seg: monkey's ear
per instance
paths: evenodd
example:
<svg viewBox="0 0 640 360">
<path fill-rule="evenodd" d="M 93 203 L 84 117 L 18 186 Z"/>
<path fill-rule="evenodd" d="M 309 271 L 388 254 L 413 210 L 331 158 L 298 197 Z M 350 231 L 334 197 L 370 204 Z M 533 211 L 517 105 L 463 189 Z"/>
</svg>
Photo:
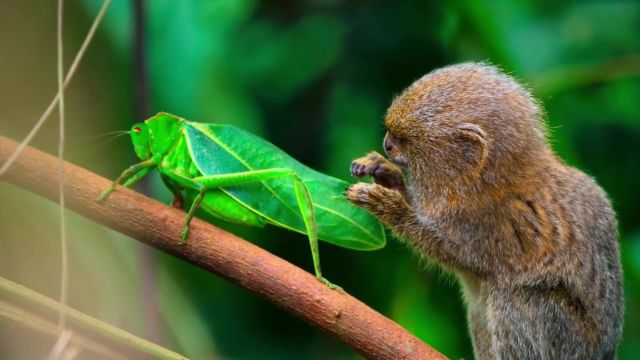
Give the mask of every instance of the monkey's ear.
<svg viewBox="0 0 640 360">
<path fill-rule="evenodd" d="M 487 135 L 483 129 L 478 125 L 470 123 L 462 123 L 455 126 L 455 137 L 460 146 L 463 151 L 463 157 L 464 161 L 478 169 L 482 168 L 488 156 L 489 148 L 488 149 Z"/>
</svg>

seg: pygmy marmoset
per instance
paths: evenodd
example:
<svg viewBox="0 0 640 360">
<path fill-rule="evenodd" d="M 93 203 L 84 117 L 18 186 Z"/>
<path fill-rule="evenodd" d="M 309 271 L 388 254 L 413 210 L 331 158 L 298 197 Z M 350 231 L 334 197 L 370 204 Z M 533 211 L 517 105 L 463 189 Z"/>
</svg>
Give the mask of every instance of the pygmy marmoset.
<svg viewBox="0 0 640 360">
<path fill-rule="evenodd" d="M 375 152 L 354 161 L 350 169 L 355 176 L 373 176 L 375 184 L 359 182 L 347 189 L 346 195 L 351 202 L 370 211 L 420 255 L 433 260 L 455 274 L 461 282 L 476 359 L 610 359 L 616 357 L 616 347 L 621 335 L 623 305 L 616 219 L 607 196 L 589 176 L 567 165 L 554 154 L 549 145 L 541 108 L 526 89 L 509 76 L 486 64 L 465 63 L 435 70 L 415 82 L 393 101 L 385 117 L 386 134 L 383 145 L 390 160 Z"/>
</svg>

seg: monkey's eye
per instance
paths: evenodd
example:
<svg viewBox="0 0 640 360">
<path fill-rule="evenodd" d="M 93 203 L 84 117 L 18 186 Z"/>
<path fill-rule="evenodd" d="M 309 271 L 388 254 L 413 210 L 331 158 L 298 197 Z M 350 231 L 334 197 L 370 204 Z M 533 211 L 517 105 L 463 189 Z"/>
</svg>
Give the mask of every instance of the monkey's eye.
<svg viewBox="0 0 640 360">
<path fill-rule="evenodd" d="M 399 135 L 397 135 L 391 132 L 388 132 L 390 140 L 397 144 L 402 144 L 406 142 L 408 140 L 407 137 Z"/>
</svg>

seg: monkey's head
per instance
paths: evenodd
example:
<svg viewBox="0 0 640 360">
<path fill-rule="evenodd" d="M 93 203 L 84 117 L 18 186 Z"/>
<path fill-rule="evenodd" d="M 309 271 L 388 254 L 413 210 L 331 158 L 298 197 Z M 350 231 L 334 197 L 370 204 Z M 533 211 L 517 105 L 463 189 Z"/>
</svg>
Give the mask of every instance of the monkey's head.
<svg viewBox="0 0 640 360">
<path fill-rule="evenodd" d="M 547 148 L 545 127 L 542 121 L 540 108 L 529 92 L 509 76 L 494 67 L 483 64 L 466 63 L 447 67 L 431 72 L 415 82 L 393 101 L 386 114 L 385 125 L 387 132 L 384 142 L 384 147 L 390 159 L 400 166 L 404 166 L 416 180 L 451 182 L 467 181 L 481 179 L 494 183 L 507 166 L 509 174 Z"/>
</svg>

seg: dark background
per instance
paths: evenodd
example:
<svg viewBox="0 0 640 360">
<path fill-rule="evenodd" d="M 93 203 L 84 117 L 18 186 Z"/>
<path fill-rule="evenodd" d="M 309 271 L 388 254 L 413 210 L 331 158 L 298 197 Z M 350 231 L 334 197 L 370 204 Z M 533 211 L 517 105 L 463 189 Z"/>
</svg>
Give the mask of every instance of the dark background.
<svg viewBox="0 0 640 360">
<path fill-rule="evenodd" d="M 528 85 L 546 109 L 553 147 L 564 160 L 594 177 L 609 194 L 619 217 L 626 305 L 624 334 L 619 353 L 622 360 L 640 356 L 640 197 L 640 162 L 638 150 L 640 143 L 640 3 L 619 1 L 477 1 L 421 2 L 313 0 L 303 1 L 199 1 L 157 0 L 148 2 L 145 47 L 149 89 L 148 115 L 165 110 L 195 121 L 235 124 L 263 136 L 308 165 L 351 182 L 348 172 L 350 160 L 372 150 L 381 151 L 383 115 L 391 100 L 413 81 L 435 68 L 464 61 L 490 61 Z M 141 245 L 70 213 L 71 271 L 71 306 L 193 358 L 266 359 L 357 359 L 348 347 L 253 295 L 199 269 Z M 425 267 L 392 237 L 384 250 L 360 253 L 321 243 L 321 257 L 325 276 L 451 358 L 473 358 L 459 289 L 454 279 L 433 267 Z M 92 136 L 115 130 L 127 130 L 134 120 L 133 9 L 131 1 L 115 0 L 67 93 L 67 159 L 112 179 L 136 159 L 126 136 L 107 143 Z M 0 1 L 0 134 L 22 139 L 55 93 L 55 1 Z M 59 250 L 57 206 L 0 181 L 0 275 L 56 298 L 59 285 Z M 312 272 L 310 253 L 306 237 L 275 228 L 256 229 L 218 224 Z M 65 28 L 65 58 L 68 66 L 101 3 L 96 0 L 66 1 Z M 11 359 L 45 355 L 52 343 L 33 344 L 29 336 L 0 325 L 0 353 Z M 57 131 L 55 117 L 35 140 L 34 145 L 55 154 Z M 155 175 L 142 191 L 168 202 L 169 195 Z M 142 260 L 146 250 L 156 265 Z"/>
</svg>

